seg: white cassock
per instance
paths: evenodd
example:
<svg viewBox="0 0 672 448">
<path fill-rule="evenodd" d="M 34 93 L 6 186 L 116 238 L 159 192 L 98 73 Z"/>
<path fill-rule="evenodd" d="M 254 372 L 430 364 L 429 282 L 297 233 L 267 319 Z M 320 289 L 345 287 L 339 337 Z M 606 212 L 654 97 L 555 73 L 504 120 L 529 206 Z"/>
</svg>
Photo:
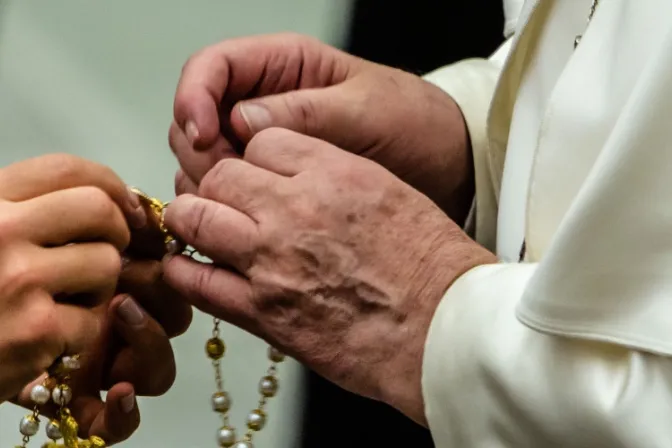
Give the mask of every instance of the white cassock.
<svg viewBox="0 0 672 448">
<path fill-rule="evenodd" d="M 672 0 L 601 0 L 591 24 L 585 28 L 592 0 L 539 0 L 507 2 L 507 42 L 491 59 L 463 61 L 430 74 L 427 78 L 453 96 L 463 111 L 472 140 L 476 172 L 475 230 L 477 240 L 499 254 L 501 264 L 476 268 L 462 276 L 448 291 L 435 314 L 426 345 L 423 373 L 423 386 L 428 422 L 438 448 L 672 447 Z M 516 262 L 523 240 L 528 243 L 525 263 Z M 581 45 L 574 51 L 574 37 L 585 32 Z"/>
</svg>

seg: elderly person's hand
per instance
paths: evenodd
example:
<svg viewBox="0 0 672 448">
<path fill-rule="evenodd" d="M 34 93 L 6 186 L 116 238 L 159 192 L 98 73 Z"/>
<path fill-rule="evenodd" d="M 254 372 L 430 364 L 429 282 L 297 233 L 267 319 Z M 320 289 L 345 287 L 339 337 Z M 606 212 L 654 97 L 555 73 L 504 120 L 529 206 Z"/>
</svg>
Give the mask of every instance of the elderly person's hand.
<svg viewBox="0 0 672 448">
<path fill-rule="evenodd" d="M 421 389 L 421 366 L 424 343 L 432 316 L 445 291 L 457 277 L 474 266 L 497 261 L 493 255 L 469 239 L 433 202 L 377 164 L 316 139 L 285 130 L 273 129 L 257 134 L 246 149 L 244 160 L 230 158 L 219 162 L 202 180 L 197 196 L 181 195 L 168 208 L 165 219 L 169 229 L 215 263 L 203 264 L 179 255 L 165 259 L 165 279 L 199 308 L 258 335 L 346 389 L 391 404 L 418 422 L 425 422 Z"/>
<path fill-rule="evenodd" d="M 222 158 L 236 156 L 255 134 L 270 127 L 281 127 L 324 140 L 351 152 L 374 160 L 429 197 L 460 224 L 466 216 L 473 196 L 473 167 L 468 136 L 462 114 L 453 99 L 437 87 L 412 74 L 359 59 L 308 37 L 285 34 L 229 40 L 207 48 L 193 56 L 185 65 L 177 90 L 174 107 L 175 119 L 170 130 L 170 142 L 183 170 L 178 174 L 177 193 L 194 193 L 203 176 Z"/>
</svg>

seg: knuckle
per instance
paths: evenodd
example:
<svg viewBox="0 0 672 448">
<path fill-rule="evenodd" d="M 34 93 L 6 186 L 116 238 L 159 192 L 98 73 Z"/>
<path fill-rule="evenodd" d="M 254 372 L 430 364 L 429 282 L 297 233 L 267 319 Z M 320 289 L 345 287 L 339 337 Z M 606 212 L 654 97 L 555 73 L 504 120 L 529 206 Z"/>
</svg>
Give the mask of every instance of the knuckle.
<svg viewBox="0 0 672 448">
<path fill-rule="evenodd" d="M 102 244 L 100 250 L 99 260 L 101 272 L 103 273 L 105 277 L 115 280 L 118 278 L 121 273 L 122 267 L 121 255 L 115 247 L 109 244 Z"/>
<path fill-rule="evenodd" d="M 60 332 L 53 314 L 54 310 L 53 306 L 48 306 L 45 301 L 38 305 L 30 307 L 30 312 L 24 317 L 27 330 L 24 340 L 30 345 L 37 346 L 44 346 Z"/>
<path fill-rule="evenodd" d="M 196 193 L 191 190 L 190 185 L 190 181 L 182 169 L 181 169 L 176 172 L 174 181 L 175 187 L 175 192 L 177 196 L 188 193 Z"/>
<path fill-rule="evenodd" d="M 198 243 L 202 237 L 202 231 L 208 224 L 211 219 L 211 213 L 205 202 L 201 201 L 197 201 L 193 205 L 190 216 L 185 223 L 185 235 L 188 241 Z"/>
<path fill-rule="evenodd" d="M 101 232 L 101 237 L 106 241 L 113 242 L 123 248 L 127 247 L 130 242 L 131 234 L 121 209 L 105 191 L 95 186 L 78 187 L 79 200 L 86 204 L 86 213 L 92 218 L 91 224 Z"/>
<path fill-rule="evenodd" d="M 81 187 L 79 191 L 82 196 L 84 201 L 88 204 L 89 211 L 99 217 L 102 222 L 109 222 L 116 217 L 119 211 L 117 206 L 108 194 L 103 190 L 94 186 L 88 186 L 84 187 Z"/>
<path fill-rule="evenodd" d="M 214 46 L 210 45 L 203 48 L 195 52 L 189 56 L 187 60 L 183 65 L 181 72 L 182 76 L 183 76 L 189 72 L 189 70 L 198 65 L 204 60 L 211 59 L 213 55 Z"/>
<path fill-rule="evenodd" d="M 287 31 L 285 32 L 281 32 L 274 36 L 274 40 L 282 42 L 284 46 L 297 47 L 309 46 L 316 45 L 323 45 L 320 40 L 311 36 L 292 31 Z"/>
<path fill-rule="evenodd" d="M 79 157 L 64 153 L 60 153 L 47 156 L 47 161 L 51 171 L 51 176 L 58 179 L 73 181 L 81 176 L 81 174 L 84 170 L 86 162 Z"/>
<path fill-rule="evenodd" d="M 180 149 L 180 144 L 182 140 L 181 137 L 182 131 L 179 127 L 175 121 L 173 121 L 170 126 L 168 136 L 169 145 L 173 152 L 177 153 L 178 149 Z"/>
<path fill-rule="evenodd" d="M 258 155 L 263 154 L 271 148 L 278 149 L 288 145 L 291 136 L 295 135 L 292 131 L 281 128 L 268 128 L 257 133 L 250 141 L 245 152 L 246 159 L 254 158 Z"/>
<path fill-rule="evenodd" d="M 172 338 L 182 335 L 189 329 L 193 320 L 193 311 L 191 307 L 185 303 L 182 309 L 178 315 L 174 320 L 171 325 L 165 328 L 167 335 Z"/>
<path fill-rule="evenodd" d="M 148 392 L 149 395 L 156 396 L 161 396 L 168 392 L 175 383 L 177 373 L 175 361 L 173 352 L 171 351 L 169 359 L 164 359 L 157 362 L 161 368 L 156 370 L 151 386 L 151 388 Z"/>
<path fill-rule="evenodd" d="M 23 293 L 28 290 L 40 287 L 40 276 L 31 259 L 20 251 L 12 251 L 4 257 L 2 269 L 0 271 L 0 279 L 3 295 L 12 297 Z"/>
<path fill-rule="evenodd" d="M 14 204 L 8 203 L 4 203 L 0 205 L 0 242 L 4 245 L 12 242 L 21 228 L 21 220 Z"/>
<path fill-rule="evenodd" d="M 196 275 L 193 276 L 192 285 L 192 292 L 202 297 L 206 297 L 209 296 L 209 291 L 212 284 L 213 276 L 215 272 L 215 268 L 210 265 L 208 266 L 204 266 L 198 270 Z"/>
<path fill-rule="evenodd" d="M 294 91 L 287 94 L 282 97 L 285 103 L 286 110 L 288 110 L 293 122 L 297 124 L 298 131 L 308 135 L 313 135 L 319 131 L 319 127 L 317 109 L 313 101 L 310 96 L 306 95 L 299 91 Z"/>
<path fill-rule="evenodd" d="M 199 194 L 207 198 L 211 198 L 216 195 L 221 185 L 223 185 L 233 176 L 240 166 L 240 160 L 233 158 L 226 158 L 217 162 L 214 166 L 204 177 L 199 188 Z"/>
<path fill-rule="evenodd" d="M 60 354 L 61 331 L 57 322 L 54 316 L 55 309 L 53 305 L 46 301 L 39 301 L 38 303 L 28 308 L 22 319 L 21 333 L 17 335 L 16 341 L 17 346 L 30 353 L 34 354 L 29 362 L 30 369 L 40 374 L 50 366 L 56 356 Z"/>
<path fill-rule="evenodd" d="M 191 100 L 194 87 L 199 87 L 203 82 L 203 74 L 212 73 L 215 69 L 214 65 L 220 62 L 219 53 L 215 45 L 211 45 L 200 50 L 192 54 L 183 65 L 181 71 L 180 79 L 175 99 L 174 107 L 175 117 L 180 119 L 178 123 L 183 124 L 181 112 L 184 112 Z"/>
<path fill-rule="evenodd" d="M 287 42 L 300 42 L 309 38 L 305 35 L 294 31 L 287 31 L 276 34 L 275 39 L 281 39 Z"/>
<path fill-rule="evenodd" d="M 318 201 L 314 198 L 308 195 L 302 195 L 286 203 L 286 210 L 291 213 L 292 218 L 300 222 L 311 223 L 320 218 L 321 214 L 318 210 L 320 209 Z"/>
<path fill-rule="evenodd" d="M 87 162 L 91 167 L 91 168 L 95 170 L 99 179 L 105 179 L 110 180 L 112 184 L 115 183 L 120 183 L 121 181 L 113 169 L 108 166 L 99 164 L 92 162 Z"/>
<path fill-rule="evenodd" d="M 367 182 L 369 177 L 375 177 L 379 180 L 375 173 L 371 168 L 375 166 L 367 160 L 351 157 L 342 157 L 337 165 L 334 165 L 333 172 L 338 179 L 346 183 L 346 185 L 359 185 L 364 182 Z"/>
<path fill-rule="evenodd" d="M 157 397 L 166 394 L 172 387 L 176 379 L 176 368 L 172 366 L 168 368 L 165 368 L 157 375 L 158 377 L 152 386 L 152 388 L 149 392 L 148 395 Z"/>
</svg>

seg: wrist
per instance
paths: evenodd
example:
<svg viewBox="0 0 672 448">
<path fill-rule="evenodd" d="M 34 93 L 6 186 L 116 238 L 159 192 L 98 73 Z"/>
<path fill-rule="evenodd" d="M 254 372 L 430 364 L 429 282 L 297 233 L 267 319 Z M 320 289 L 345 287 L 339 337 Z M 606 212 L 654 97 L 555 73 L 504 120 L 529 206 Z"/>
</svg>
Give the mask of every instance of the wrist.
<svg viewBox="0 0 672 448">
<path fill-rule="evenodd" d="M 405 326 L 408 330 L 407 338 L 393 362 L 385 371 L 390 372 L 382 379 L 388 384 L 380 389 L 384 392 L 383 401 L 395 408 L 417 423 L 426 426 L 425 406 L 422 388 L 422 370 L 426 341 L 435 312 L 446 293 L 457 279 L 477 266 L 497 263 L 496 256 L 472 240 L 452 223 L 448 222 L 447 231 L 441 233 L 431 244 L 432 248 L 423 265 L 418 267 L 416 276 L 409 283 L 407 303 L 412 303 L 416 310 Z"/>
<path fill-rule="evenodd" d="M 465 222 L 470 210 L 475 193 L 475 177 L 471 141 L 466 121 L 458 104 L 449 94 L 430 82 L 422 80 L 426 107 L 422 118 L 425 123 L 427 132 L 422 134 L 416 147 L 425 154 L 420 155 L 424 169 L 419 171 L 411 183 L 425 194 L 447 214 L 453 221 L 462 226 Z"/>
<path fill-rule="evenodd" d="M 461 109 L 454 99 L 444 91 L 433 85 L 428 83 L 432 89 L 436 89 L 436 94 L 442 96 L 445 110 L 442 116 L 445 121 L 441 127 L 444 131 L 443 144 L 440 149 L 444 158 L 444 170 L 438 178 L 442 181 L 437 187 L 437 205 L 458 225 L 463 226 L 470 210 L 475 194 L 475 175 L 471 141 L 467 125 Z"/>
</svg>

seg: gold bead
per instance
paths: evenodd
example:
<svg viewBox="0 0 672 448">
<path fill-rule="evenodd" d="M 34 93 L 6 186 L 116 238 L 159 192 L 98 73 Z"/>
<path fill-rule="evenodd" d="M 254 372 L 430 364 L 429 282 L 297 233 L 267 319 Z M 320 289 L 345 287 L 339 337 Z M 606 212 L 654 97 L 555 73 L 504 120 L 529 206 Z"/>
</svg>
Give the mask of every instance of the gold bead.
<svg viewBox="0 0 672 448">
<path fill-rule="evenodd" d="M 268 356 L 271 361 L 278 363 L 283 362 L 285 358 L 285 355 L 277 349 L 271 346 L 268 350 Z"/>
<path fill-rule="evenodd" d="M 265 426 L 266 420 L 266 415 L 264 411 L 260 409 L 255 409 L 248 415 L 247 420 L 247 424 L 248 428 L 254 431 L 260 431 Z"/>
<path fill-rule="evenodd" d="M 212 338 L 207 341 L 206 346 L 206 352 L 209 357 L 214 360 L 219 360 L 224 356 L 226 348 L 224 342 L 219 338 Z"/>
<path fill-rule="evenodd" d="M 91 448 L 103 448 L 107 447 L 105 442 L 102 438 L 95 436 L 91 436 L 89 439 L 90 444 Z"/>
</svg>

